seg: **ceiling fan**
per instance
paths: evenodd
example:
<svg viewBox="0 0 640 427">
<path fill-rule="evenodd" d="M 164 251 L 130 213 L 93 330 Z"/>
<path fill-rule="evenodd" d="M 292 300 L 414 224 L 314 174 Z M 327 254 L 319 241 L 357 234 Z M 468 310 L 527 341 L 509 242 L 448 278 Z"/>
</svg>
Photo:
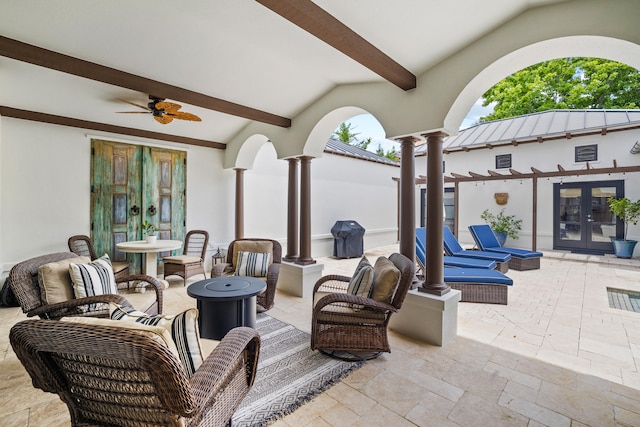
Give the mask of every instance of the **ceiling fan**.
<svg viewBox="0 0 640 427">
<path fill-rule="evenodd" d="M 139 113 L 144 114 L 152 114 L 154 119 L 161 124 L 167 124 L 176 119 L 192 121 L 201 121 L 200 117 L 190 113 L 180 111 L 181 105 L 175 103 L 163 101 L 165 99 L 149 95 L 150 102 L 145 106 L 136 103 L 121 99 L 118 100 L 143 109 L 147 111 L 124 111 L 118 113 L 128 113 L 135 114 Z"/>
</svg>

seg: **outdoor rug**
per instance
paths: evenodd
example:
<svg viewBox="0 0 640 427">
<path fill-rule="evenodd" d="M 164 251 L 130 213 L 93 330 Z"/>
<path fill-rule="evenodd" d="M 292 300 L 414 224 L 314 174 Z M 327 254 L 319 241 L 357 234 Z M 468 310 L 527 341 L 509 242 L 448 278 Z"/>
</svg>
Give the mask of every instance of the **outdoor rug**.
<svg viewBox="0 0 640 427">
<path fill-rule="evenodd" d="M 232 421 L 233 427 L 250 427 L 265 426 L 290 413 L 325 390 L 356 369 L 363 366 L 364 362 L 347 362 L 334 359 L 310 348 L 310 335 L 288 324 L 262 313 L 257 315 L 257 327 L 261 340 L 261 347 L 258 368 L 254 385 L 234 415 Z"/>
</svg>

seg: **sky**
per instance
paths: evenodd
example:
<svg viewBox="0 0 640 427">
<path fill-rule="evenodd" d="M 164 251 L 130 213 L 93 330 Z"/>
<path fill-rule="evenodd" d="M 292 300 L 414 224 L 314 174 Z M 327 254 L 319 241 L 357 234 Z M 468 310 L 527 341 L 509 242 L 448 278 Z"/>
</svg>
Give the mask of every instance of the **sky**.
<svg viewBox="0 0 640 427">
<path fill-rule="evenodd" d="M 363 114 L 350 118 L 344 122 L 350 123 L 352 132 L 358 134 L 356 140 L 364 140 L 370 137 L 372 141 L 367 150 L 375 153 L 380 145 L 386 152 L 392 149 L 396 150 L 400 150 L 400 143 L 396 141 L 386 139 L 386 133 L 382 126 L 375 117 L 369 114 Z M 481 116 L 485 116 L 492 111 L 492 107 L 482 107 L 482 101 L 480 98 L 470 110 L 460 126 L 460 130 L 467 128 L 477 123 Z"/>
</svg>

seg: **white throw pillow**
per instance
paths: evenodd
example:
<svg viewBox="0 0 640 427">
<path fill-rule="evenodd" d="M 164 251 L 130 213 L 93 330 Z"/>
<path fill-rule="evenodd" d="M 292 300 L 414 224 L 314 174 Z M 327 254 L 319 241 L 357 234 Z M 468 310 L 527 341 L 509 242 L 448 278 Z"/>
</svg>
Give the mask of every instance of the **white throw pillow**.
<svg viewBox="0 0 640 427">
<path fill-rule="evenodd" d="M 109 303 L 111 320 L 120 320 L 130 322 L 137 322 L 142 324 L 156 326 L 165 328 L 171 335 L 177 349 L 178 355 L 188 377 L 191 377 L 202 364 L 203 359 L 197 324 L 198 312 L 194 307 L 176 315 L 150 315 L 146 313 L 138 311 L 130 307 L 122 307 L 117 304 Z"/>
<path fill-rule="evenodd" d="M 106 254 L 90 263 L 83 264 L 69 263 L 69 272 L 73 285 L 74 294 L 76 298 L 81 298 L 100 295 L 111 294 L 117 294 L 117 288 L 111 262 L 107 254 Z M 89 308 L 90 311 L 96 308 Z"/>
<path fill-rule="evenodd" d="M 270 254 L 268 253 L 258 253 L 242 251 L 238 252 L 237 267 L 234 275 L 240 276 L 263 277 L 267 276 L 269 266 Z"/>
</svg>

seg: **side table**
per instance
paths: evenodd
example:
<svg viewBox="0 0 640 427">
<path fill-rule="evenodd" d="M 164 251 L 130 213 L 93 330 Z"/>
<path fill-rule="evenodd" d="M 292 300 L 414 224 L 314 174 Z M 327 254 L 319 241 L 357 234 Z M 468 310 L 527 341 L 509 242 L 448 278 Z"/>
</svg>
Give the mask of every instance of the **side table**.
<svg viewBox="0 0 640 427">
<path fill-rule="evenodd" d="M 198 324 L 201 337 L 211 339 L 220 340 L 232 329 L 239 326 L 256 327 L 256 296 L 266 289 L 266 283 L 262 279 L 245 276 L 230 276 L 226 277 L 220 277 L 198 281 L 187 287 L 187 294 L 197 300 L 197 307 L 199 311 Z"/>
</svg>

